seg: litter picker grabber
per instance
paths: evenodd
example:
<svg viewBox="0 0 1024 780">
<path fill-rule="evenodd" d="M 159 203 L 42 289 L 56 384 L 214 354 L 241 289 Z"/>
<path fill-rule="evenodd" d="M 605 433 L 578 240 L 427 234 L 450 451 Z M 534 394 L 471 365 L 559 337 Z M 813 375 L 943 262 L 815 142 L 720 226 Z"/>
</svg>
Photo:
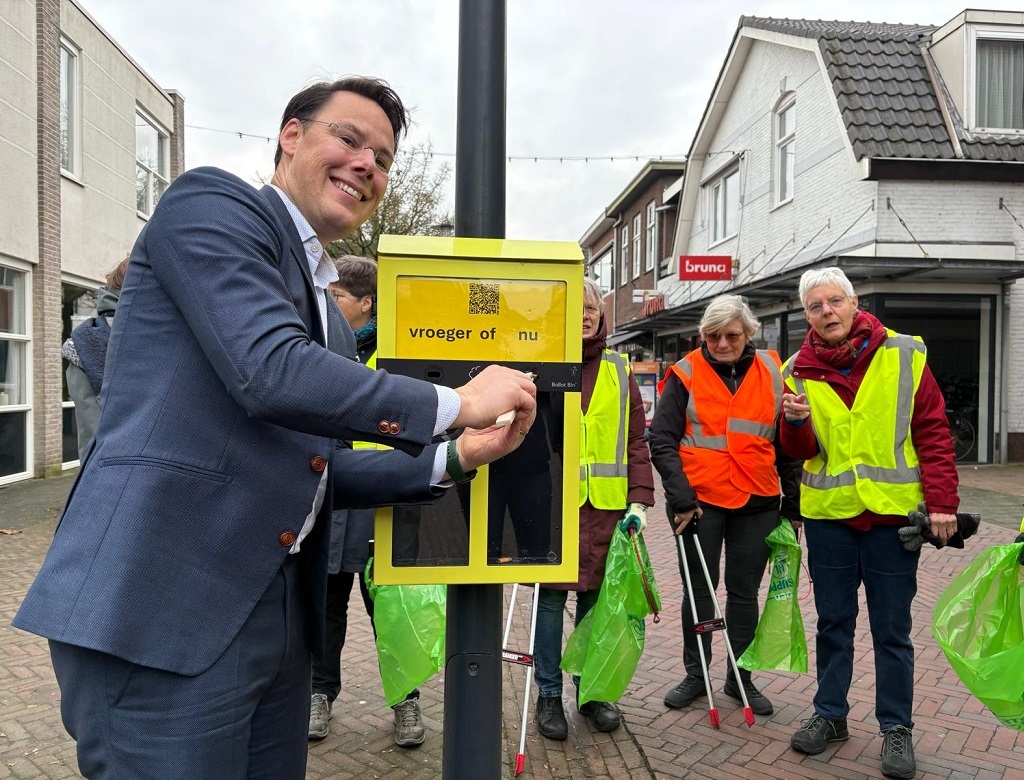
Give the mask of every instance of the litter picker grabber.
<svg viewBox="0 0 1024 780">
<path fill-rule="evenodd" d="M 702 549 L 695 532 L 692 536 L 694 546 L 714 607 L 714 618 L 703 621 L 698 620 L 696 601 L 694 595 L 688 561 L 682 535 L 676 537 L 680 552 L 687 591 L 689 598 L 700 659 L 704 675 L 705 687 L 709 703 L 709 718 L 713 728 L 720 729 L 720 720 L 718 711 L 714 704 L 708 667 L 702 639 L 703 634 L 721 630 L 729 659 L 741 696 L 745 721 L 749 727 L 755 722 L 753 713 L 748 701 L 737 663 L 729 639 L 727 625 L 719 604 Z"/>
<path fill-rule="evenodd" d="M 509 649 L 508 644 L 519 585 L 515 583 L 512 588 L 502 645 L 502 657 L 504 661 L 527 666 L 527 671 L 523 702 L 523 711 L 521 727 L 519 750 L 516 756 L 513 775 L 517 776 L 523 772 L 525 767 L 525 749 L 526 731 L 530 698 L 530 690 L 535 662 L 533 658 L 539 599 L 539 583 L 535 583 L 531 612 L 531 622 L 527 654 Z"/>
</svg>

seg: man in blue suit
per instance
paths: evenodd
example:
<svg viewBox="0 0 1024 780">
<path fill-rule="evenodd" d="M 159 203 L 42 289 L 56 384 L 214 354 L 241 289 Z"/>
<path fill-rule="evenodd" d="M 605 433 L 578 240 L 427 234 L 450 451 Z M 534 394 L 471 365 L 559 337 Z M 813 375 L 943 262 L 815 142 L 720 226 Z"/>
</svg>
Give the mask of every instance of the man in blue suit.
<svg viewBox="0 0 1024 780">
<path fill-rule="evenodd" d="M 515 450 L 534 418 L 536 397 L 529 377 L 494 365 L 457 391 L 373 370 L 330 352 L 332 306 L 325 290 L 337 275 L 323 245 L 353 232 L 373 213 L 383 195 L 399 137 L 408 127 L 408 113 L 395 93 L 379 79 L 353 77 L 307 87 L 284 110 L 272 185 L 259 191 L 217 168 L 194 169 L 169 187 L 133 249 L 109 345 L 103 389 L 103 413 L 42 568 L 13 624 L 48 638 L 60 692 L 63 723 L 78 743 L 79 770 L 89 779 L 300 780 L 305 772 L 311 653 L 322 653 L 327 541 L 331 508 L 430 501 L 477 466 Z M 379 441 L 397 448 L 390 452 L 335 450 L 335 439 Z M 454 445 L 429 445 L 436 433 L 467 426 Z M 509 408 L 518 412 L 511 426 L 493 427 L 495 418 Z"/>
</svg>

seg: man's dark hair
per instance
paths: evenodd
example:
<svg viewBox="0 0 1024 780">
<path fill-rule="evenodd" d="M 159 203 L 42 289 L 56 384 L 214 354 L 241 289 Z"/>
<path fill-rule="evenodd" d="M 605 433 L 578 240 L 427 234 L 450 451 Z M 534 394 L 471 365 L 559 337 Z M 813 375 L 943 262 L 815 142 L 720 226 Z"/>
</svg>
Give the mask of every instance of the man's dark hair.
<svg viewBox="0 0 1024 780">
<path fill-rule="evenodd" d="M 376 298 L 378 265 L 375 260 L 353 255 L 344 255 L 335 259 L 334 263 L 339 275 L 339 280 L 335 283 L 354 296 L 360 299 L 367 295 Z"/>
<path fill-rule="evenodd" d="M 395 150 L 397 150 L 399 138 L 407 133 L 410 122 L 410 115 L 397 93 L 384 81 L 378 78 L 363 76 L 347 76 L 332 82 L 319 82 L 302 90 L 291 98 L 284 111 L 279 130 L 283 128 L 293 118 L 305 121 L 312 119 L 327 101 L 337 92 L 352 92 L 374 101 L 380 106 L 390 121 L 394 134 Z M 279 140 L 274 157 L 275 168 L 279 163 L 283 153 Z"/>
</svg>

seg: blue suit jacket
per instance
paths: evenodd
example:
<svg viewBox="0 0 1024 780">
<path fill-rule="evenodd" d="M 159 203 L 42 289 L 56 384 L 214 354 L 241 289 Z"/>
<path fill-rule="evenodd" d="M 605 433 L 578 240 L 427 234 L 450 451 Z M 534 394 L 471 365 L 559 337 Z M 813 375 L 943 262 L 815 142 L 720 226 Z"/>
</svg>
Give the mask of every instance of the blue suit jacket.
<svg viewBox="0 0 1024 780">
<path fill-rule="evenodd" d="M 14 620 L 14 626 L 66 643 L 98 650 L 141 664 L 192 676 L 205 670 L 223 653 L 282 564 L 311 507 L 325 465 L 333 459 L 333 479 L 311 535 L 302 543 L 303 571 L 315 609 L 313 647 L 322 647 L 323 586 L 332 506 L 369 506 L 429 500 L 433 448 L 428 446 L 436 419 L 437 395 L 431 385 L 369 368 L 326 350 L 304 248 L 278 194 L 268 187 L 261 192 L 221 170 L 205 168 L 186 172 L 171 185 L 135 245 L 115 319 L 106 363 L 101 420 L 42 568 Z M 398 449 L 384 453 L 334 450 L 335 439 L 382 441 Z"/>
</svg>

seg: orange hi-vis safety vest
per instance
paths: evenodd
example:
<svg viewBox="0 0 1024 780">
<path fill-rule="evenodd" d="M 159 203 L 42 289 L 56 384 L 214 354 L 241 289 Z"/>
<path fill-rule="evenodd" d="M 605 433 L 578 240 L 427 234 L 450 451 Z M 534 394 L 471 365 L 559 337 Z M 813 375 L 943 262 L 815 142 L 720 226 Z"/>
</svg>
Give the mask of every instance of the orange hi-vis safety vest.
<svg viewBox="0 0 1024 780">
<path fill-rule="evenodd" d="M 759 350 L 735 394 L 731 393 L 698 348 L 670 368 L 680 378 L 688 393 L 685 428 L 679 449 L 683 471 L 700 502 L 729 509 L 746 505 L 751 495 L 776 496 L 780 494 L 779 480 L 775 464 L 776 455 L 773 443 L 782 402 L 783 382 L 780 371 L 781 360 L 774 351 Z"/>
</svg>

